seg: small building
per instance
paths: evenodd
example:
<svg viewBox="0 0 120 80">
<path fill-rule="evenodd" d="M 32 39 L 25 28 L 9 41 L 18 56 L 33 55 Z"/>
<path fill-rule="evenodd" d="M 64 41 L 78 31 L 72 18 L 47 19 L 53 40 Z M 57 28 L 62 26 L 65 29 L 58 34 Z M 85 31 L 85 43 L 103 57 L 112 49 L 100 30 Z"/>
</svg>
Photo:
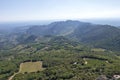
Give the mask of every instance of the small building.
<svg viewBox="0 0 120 80">
<path fill-rule="evenodd" d="M 113 75 L 113 77 L 115 80 L 120 79 L 120 75 Z"/>
<path fill-rule="evenodd" d="M 76 62 L 72 63 L 75 64 L 79 64 Z"/>
</svg>

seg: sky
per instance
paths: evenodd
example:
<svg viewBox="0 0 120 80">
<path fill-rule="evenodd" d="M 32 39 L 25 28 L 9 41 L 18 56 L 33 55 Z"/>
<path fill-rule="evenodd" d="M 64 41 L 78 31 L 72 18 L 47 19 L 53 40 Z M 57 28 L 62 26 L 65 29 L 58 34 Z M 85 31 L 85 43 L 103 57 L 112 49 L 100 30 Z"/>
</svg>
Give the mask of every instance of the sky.
<svg viewBox="0 0 120 80">
<path fill-rule="evenodd" d="M 64 19 L 94 19 L 111 18 L 120 18 L 120 0 L 0 0 L 0 22 L 4 22 L 19 21 L 24 21 L 41 20 L 47 20 Z"/>
</svg>

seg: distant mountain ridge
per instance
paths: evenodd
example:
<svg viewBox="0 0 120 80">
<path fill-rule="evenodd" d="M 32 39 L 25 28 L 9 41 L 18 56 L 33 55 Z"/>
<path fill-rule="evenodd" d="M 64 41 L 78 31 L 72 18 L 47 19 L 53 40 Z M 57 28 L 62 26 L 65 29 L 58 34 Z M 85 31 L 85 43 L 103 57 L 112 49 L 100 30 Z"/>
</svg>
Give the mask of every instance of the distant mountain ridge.
<svg viewBox="0 0 120 80">
<path fill-rule="evenodd" d="M 64 37 L 75 42 L 79 42 L 88 45 L 100 48 L 103 48 L 111 50 L 120 50 L 120 28 L 109 25 L 102 25 L 94 24 L 86 22 L 75 21 L 71 20 L 66 20 L 68 21 L 60 21 L 51 23 L 47 25 L 37 25 L 21 27 L 13 29 L 13 30 L 11 34 L 9 33 L 6 34 L 4 31 L 4 34 L 1 30 L 0 34 L 0 38 L 1 44 L 5 44 L 9 43 L 14 45 L 15 44 L 27 43 L 31 43 L 35 41 L 47 41 L 55 37 L 63 36 Z M 57 38 L 56 40 L 58 40 Z"/>
<path fill-rule="evenodd" d="M 61 36 L 68 37 L 70 39 L 77 40 L 77 41 L 89 44 L 92 44 L 96 46 L 106 48 L 105 45 L 107 45 L 107 48 L 109 44 L 110 45 L 114 44 L 114 46 L 119 46 L 120 48 L 120 45 L 117 43 L 120 43 L 120 38 L 119 40 L 120 34 L 120 29 L 116 27 L 108 25 L 104 25 L 92 24 L 91 23 L 76 21 L 68 20 L 66 21 L 62 21 L 54 22 L 50 24 L 46 25 L 43 25 L 33 26 L 28 29 L 27 29 L 26 33 L 28 34 L 40 36 L 50 35 L 55 36 Z M 103 44 L 104 46 L 102 46 Z M 115 41 L 116 40 L 118 41 Z"/>
<path fill-rule="evenodd" d="M 28 29 L 27 32 L 28 34 L 39 35 L 57 35 L 60 36 L 58 35 L 62 36 L 67 35 L 71 33 L 77 28 L 80 23 L 82 24 L 82 23 L 78 21 L 73 21 L 70 20 L 66 21 L 54 22 L 48 25 L 46 25 L 34 26 Z"/>
</svg>

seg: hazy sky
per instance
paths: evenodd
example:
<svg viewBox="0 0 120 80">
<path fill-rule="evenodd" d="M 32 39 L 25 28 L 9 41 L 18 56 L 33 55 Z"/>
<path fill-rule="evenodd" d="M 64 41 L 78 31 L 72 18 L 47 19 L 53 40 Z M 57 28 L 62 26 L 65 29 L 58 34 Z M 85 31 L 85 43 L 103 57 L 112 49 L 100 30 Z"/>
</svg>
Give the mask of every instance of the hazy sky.
<svg viewBox="0 0 120 80">
<path fill-rule="evenodd" d="M 0 22 L 13 21 L 21 21 L 38 20 L 42 20 L 59 19 L 86 19 L 93 18 L 91 19 L 100 18 L 120 18 L 120 0 L 0 0 Z"/>
</svg>

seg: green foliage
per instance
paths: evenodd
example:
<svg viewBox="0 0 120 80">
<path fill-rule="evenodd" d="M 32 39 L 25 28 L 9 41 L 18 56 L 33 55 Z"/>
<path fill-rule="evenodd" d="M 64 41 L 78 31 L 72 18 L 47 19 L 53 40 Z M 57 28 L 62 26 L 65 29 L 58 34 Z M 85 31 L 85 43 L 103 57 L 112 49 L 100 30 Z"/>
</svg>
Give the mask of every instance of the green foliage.
<svg viewBox="0 0 120 80">
<path fill-rule="evenodd" d="M 94 80 L 100 75 L 105 75 L 109 78 L 113 78 L 111 77 L 115 74 L 120 74 L 120 66 L 119 62 L 120 60 L 120 56 L 119 51 L 117 52 L 106 50 L 107 49 L 101 51 L 101 49 L 95 48 L 93 49 L 98 49 L 96 50 L 91 50 L 93 47 L 86 46 L 81 44 L 80 43 L 71 41 L 66 38 L 65 38 L 62 36 L 56 37 L 51 38 L 53 39 L 48 40 L 45 42 L 34 42 L 18 44 L 16 45 L 12 48 L 5 50 L 0 50 L 0 78 L 1 80 L 5 80 L 7 79 L 15 73 L 19 71 L 20 64 L 24 62 L 28 62 L 33 61 L 33 62 L 38 61 L 42 61 L 43 63 L 43 68 L 47 68 L 45 70 L 41 71 L 34 72 L 30 73 L 26 73 L 24 74 L 20 73 L 16 74 L 13 78 L 13 80 Z"/>
</svg>

